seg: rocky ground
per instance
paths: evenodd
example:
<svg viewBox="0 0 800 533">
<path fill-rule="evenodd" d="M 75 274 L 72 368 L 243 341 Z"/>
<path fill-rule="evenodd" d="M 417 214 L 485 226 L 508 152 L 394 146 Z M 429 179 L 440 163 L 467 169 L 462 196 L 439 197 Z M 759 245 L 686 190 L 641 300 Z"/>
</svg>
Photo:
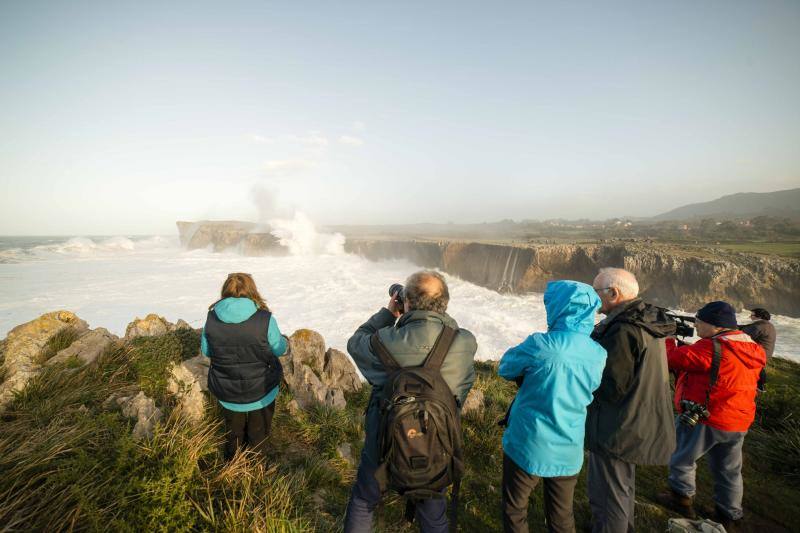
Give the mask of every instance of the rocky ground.
<svg viewBox="0 0 800 533">
<path fill-rule="evenodd" d="M 243 452 L 230 462 L 222 460 L 221 445 L 224 434 L 217 402 L 207 393 L 208 360 L 199 354 L 199 333 L 180 320 L 175 325 L 154 314 L 132 322 L 120 340 L 102 328 L 91 329 L 75 314 L 60 310 L 14 328 L 0 344 L 0 520 L 3 531 L 38 530 L 102 530 L 339 531 L 363 440 L 363 414 L 369 393 L 346 354 L 327 346 L 319 333 L 301 328 L 290 337 L 291 353 L 282 358 L 286 377 L 278 402 L 267 460 Z M 772 359 L 770 390 L 759 399 L 759 416 L 745 443 L 746 531 L 791 531 L 800 517 L 800 412 L 795 405 L 800 382 L 800 365 L 781 359 Z M 462 488 L 459 517 L 462 531 L 498 531 L 502 431 L 496 424 L 513 398 L 515 387 L 497 377 L 493 363 L 479 363 L 477 381 L 463 413 L 467 472 Z M 653 502 L 665 485 L 666 468 L 640 468 L 637 472 L 637 519 L 641 531 L 663 530 L 670 513 Z M 390 495 L 377 512 L 377 531 L 413 531 L 402 520 L 403 502 Z M 590 520 L 583 472 L 576 492 L 576 518 L 581 528 Z M 710 512 L 710 475 L 701 465 L 698 503 L 702 512 Z M 531 524 L 543 524 L 542 496 L 538 491 L 530 507 Z"/>
</svg>

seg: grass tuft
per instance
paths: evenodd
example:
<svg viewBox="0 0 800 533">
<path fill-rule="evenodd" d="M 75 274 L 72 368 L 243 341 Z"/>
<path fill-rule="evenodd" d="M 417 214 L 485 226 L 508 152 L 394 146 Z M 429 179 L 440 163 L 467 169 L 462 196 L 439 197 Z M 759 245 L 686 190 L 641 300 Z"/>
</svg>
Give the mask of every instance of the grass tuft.
<svg viewBox="0 0 800 533">
<path fill-rule="evenodd" d="M 69 347 L 79 337 L 79 333 L 73 326 L 68 326 L 61 329 L 49 339 L 43 348 L 39 357 L 42 364 L 54 356 L 60 351 Z"/>
</svg>

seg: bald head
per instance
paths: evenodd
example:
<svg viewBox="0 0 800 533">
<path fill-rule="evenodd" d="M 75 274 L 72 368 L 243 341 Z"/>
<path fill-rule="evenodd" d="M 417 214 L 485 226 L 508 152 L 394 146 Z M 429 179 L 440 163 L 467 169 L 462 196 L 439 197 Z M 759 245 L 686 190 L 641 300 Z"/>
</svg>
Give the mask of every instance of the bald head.
<svg viewBox="0 0 800 533">
<path fill-rule="evenodd" d="M 601 301 L 601 307 L 600 311 L 606 314 L 616 307 L 638 297 L 639 289 L 638 283 L 634 275 L 630 272 L 626 270 L 618 268 L 602 268 L 593 281 L 593 287 L 600 297 Z"/>
<path fill-rule="evenodd" d="M 407 303 L 408 310 L 423 310 L 434 311 L 440 313 L 445 313 L 449 300 L 449 293 L 447 285 L 442 275 L 433 271 L 421 271 L 410 275 L 406 281 L 404 293 L 404 298 Z"/>
</svg>

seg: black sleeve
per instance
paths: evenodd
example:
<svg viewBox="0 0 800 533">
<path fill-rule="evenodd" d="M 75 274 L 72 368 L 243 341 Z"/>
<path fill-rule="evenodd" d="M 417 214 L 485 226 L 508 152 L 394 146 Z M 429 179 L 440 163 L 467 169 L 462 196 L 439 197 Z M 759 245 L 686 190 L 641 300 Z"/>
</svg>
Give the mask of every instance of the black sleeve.
<svg viewBox="0 0 800 533">
<path fill-rule="evenodd" d="M 641 348 L 640 343 L 641 336 L 639 331 L 633 326 L 627 324 L 613 325 L 598 342 L 607 350 L 607 358 L 600 386 L 594 394 L 597 399 L 610 403 L 617 403 L 623 399 L 632 386 L 636 364 Z"/>
</svg>

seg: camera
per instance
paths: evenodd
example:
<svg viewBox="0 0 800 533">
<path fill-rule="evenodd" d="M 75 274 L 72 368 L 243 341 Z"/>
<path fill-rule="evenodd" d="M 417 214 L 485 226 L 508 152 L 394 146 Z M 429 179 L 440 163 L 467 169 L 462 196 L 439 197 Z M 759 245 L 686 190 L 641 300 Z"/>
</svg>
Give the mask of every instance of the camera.
<svg viewBox="0 0 800 533">
<path fill-rule="evenodd" d="M 697 423 L 709 417 L 710 413 L 705 405 L 699 404 L 690 400 L 681 400 L 680 404 L 682 412 L 679 416 L 679 422 L 689 427 L 695 427 Z"/>
<path fill-rule="evenodd" d="M 676 323 L 676 336 L 685 337 L 690 337 L 694 336 L 694 328 L 689 324 L 694 324 L 697 318 L 693 317 L 671 313 L 666 313 L 668 317 L 672 318 Z"/>
<path fill-rule="evenodd" d="M 396 299 L 401 308 L 403 307 L 404 303 L 403 292 L 404 294 L 404 286 L 398 283 L 390 285 L 389 292 L 389 296 L 395 296 L 396 292 Z"/>
</svg>

